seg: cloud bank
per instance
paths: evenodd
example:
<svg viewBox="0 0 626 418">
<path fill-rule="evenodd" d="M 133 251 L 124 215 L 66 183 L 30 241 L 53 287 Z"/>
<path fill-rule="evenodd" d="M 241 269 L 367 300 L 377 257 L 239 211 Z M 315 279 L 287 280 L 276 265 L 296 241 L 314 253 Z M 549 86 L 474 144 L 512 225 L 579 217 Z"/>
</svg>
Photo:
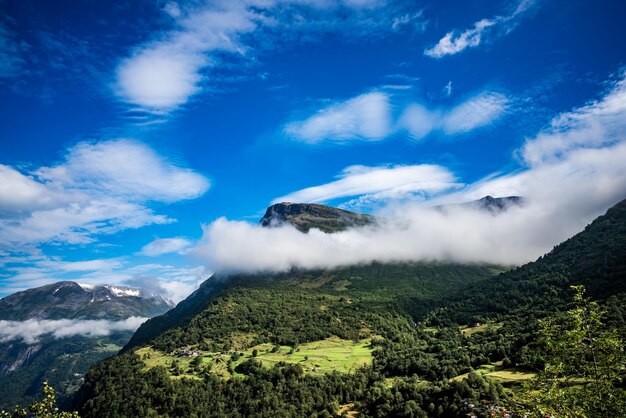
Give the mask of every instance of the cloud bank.
<svg viewBox="0 0 626 418">
<path fill-rule="evenodd" d="M 224 218 L 204 227 L 203 238 L 194 251 L 216 270 L 230 272 L 284 271 L 294 268 L 327 268 L 373 262 L 436 260 L 519 264 L 533 260 L 577 232 L 612 205 L 626 197 L 626 139 L 623 135 L 626 116 L 626 74 L 620 74 L 619 79 L 612 83 L 602 98 L 556 117 L 551 125 L 526 142 L 517 153 L 524 158 L 522 167 L 515 173 L 493 175 L 455 191 L 431 194 L 428 205 L 464 202 L 488 195 L 497 196 L 521 195 L 525 197 L 525 204 L 496 215 L 472 208 L 450 207 L 446 210 L 430 209 L 424 204 L 390 204 L 378 213 L 381 217 L 380 225 L 352 229 L 329 235 L 314 229 L 304 235 L 291 226 L 267 229 L 249 223 L 229 221 Z M 334 182 L 292 193 L 292 197 L 308 198 L 319 201 L 353 193 L 385 193 L 379 190 L 349 188 L 349 181 L 360 177 L 357 170 Z M 377 178 L 394 177 L 395 167 L 378 168 Z M 430 166 L 430 171 L 445 173 L 445 167 Z M 388 182 L 389 190 L 400 187 L 401 182 Z"/>
<path fill-rule="evenodd" d="M 73 320 L 69 319 L 55 320 L 42 320 L 8 321 L 0 320 L 0 342 L 7 342 L 13 340 L 22 340 L 26 343 L 31 344 L 36 343 L 43 335 L 50 335 L 57 339 L 76 336 L 92 337 L 107 336 L 117 332 L 135 331 L 144 322 L 149 318 L 140 317 L 131 317 L 121 321 L 93 320 Z"/>
</svg>

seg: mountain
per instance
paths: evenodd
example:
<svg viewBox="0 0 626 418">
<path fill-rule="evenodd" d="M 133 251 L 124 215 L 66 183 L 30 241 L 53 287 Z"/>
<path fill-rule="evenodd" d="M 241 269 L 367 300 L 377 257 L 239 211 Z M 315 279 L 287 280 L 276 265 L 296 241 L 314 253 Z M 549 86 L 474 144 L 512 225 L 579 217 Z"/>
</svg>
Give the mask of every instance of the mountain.
<svg viewBox="0 0 626 418">
<path fill-rule="evenodd" d="M 454 204 L 449 204 L 437 206 L 436 208 L 444 211 L 453 208 L 458 207 L 478 210 L 487 211 L 493 214 L 498 214 L 512 207 L 524 205 L 524 198 L 520 196 L 511 196 L 494 198 L 494 197 L 488 195 L 480 199 L 473 201 Z"/>
<path fill-rule="evenodd" d="M 476 405 L 499 403 L 507 395 L 501 384 L 514 385 L 542 364 L 535 345 L 539 320 L 566 306 L 572 284 L 585 284 L 593 298 L 606 307 L 608 320 L 618 333 L 626 334 L 626 311 L 621 307 L 626 293 L 626 201 L 618 204 L 584 230 L 533 263 L 508 271 L 496 266 L 425 263 L 372 264 L 330 270 L 298 271 L 269 275 L 214 276 L 177 308 L 144 324 L 123 352 L 91 368 L 76 399 L 82 417 L 130 416 L 329 416 L 342 413 L 366 417 L 403 416 L 460 417 L 475 413 Z M 482 374 L 466 374 L 478 368 Z"/>
<path fill-rule="evenodd" d="M 376 217 L 318 204 L 298 203 L 283 202 L 270 206 L 258 224 L 267 227 L 272 227 L 290 223 L 302 232 L 307 232 L 312 228 L 317 228 L 324 232 L 329 233 L 341 231 L 351 227 L 357 227 L 376 224 Z M 495 198 L 491 196 L 486 196 L 478 200 L 457 204 L 441 205 L 436 208 L 444 210 L 454 207 L 462 207 L 488 211 L 495 214 L 505 211 L 510 207 L 523 205 L 524 199 L 519 196 L 512 196 Z"/>
<path fill-rule="evenodd" d="M 139 289 L 121 286 L 100 286 L 79 284 L 71 281 L 64 281 L 16 293 L 0 300 L 0 322 L 0 326 L 20 330 L 22 335 L 32 338 L 27 341 L 16 336 L 12 338 L 0 330 L 0 409 L 10 407 L 17 403 L 26 403 L 39 393 L 43 381 L 48 381 L 56 388 L 61 404 L 66 404 L 80 386 L 87 371 L 91 365 L 113 355 L 127 343 L 134 332 L 126 327 L 113 327 L 109 333 L 104 332 L 110 324 L 133 317 L 149 317 L 162 314 L 171 308 L 172 304 L 159 296 L 145 294 Z M 101 336 L 70 335 L 58 338 L 50 333 L 56 329 L 62 333 L 68 329 L 86 329 L 95 328 Z M 97 324 L 86 320 L 101 320 Z"/>
<path fill-rule="evenodd" d="M 101 286 L 80 284 L 72 281 L 64 281 L 22 291 L 0 299 L 0 320 L 11 320 L 16 321 L 30 319 L 106 319 L 113 320 L 124 319 L 132 316 L 151 317 L 162 313 L 173 307 L 172 303 L 157 295 L 146 295 L 139 289 L 121 286 L 115 286 L 105 285 Z"/>
<path fill-rule="evenodd" d="M 349 227 L 372 225 L 376 223 L 376 217 L 327 206 L 316 204 L 283 202 L 268 207 L 259 224 L 265 227 L 274 227 L 289 223 L 302 232 L 308 232 L 312 227 L 328 233 L 338 232 Z M 224 278 L 217 274 L 210 279 L 204 282 L 198 290 L 175 308 L 162 316 L 151 319 L 142 325 L 137 331 L 128 344 L 127 349 L 148 341 L 169 328 L 175 327 L 202 311 L 209 300 L 210 295 L 224 288 L 229 281 L 247 280 L 247 275 Z M 503 210 L 511 204 L 519 204 L 523 198 L 515 197 L 493 198 L 487 195 L 485 198 L 463 204 L 473 208 L 495 211 L 497 207 Z M 480 266 L 481 271 L 477 273 L 473 266 L 468 266 L 470 272 L 467 277 L 477 277 L 484 278 L 503 268 L 491 266 Z M 411 270 L 422 269 L 423 265 L 401 264 L 391 267 L 395 270 L 399 268 L 408 270 L 402 274 L 416 274 Z M 461 278 L 462 274 L 451 274 L 445 271 L 446 278 L 453 277 Z M 445 267 L 437 265 L 436 270 L 446 271 Z M 365 274 L 371 270 L 371 266 L 365 266 Z M 257 280 L 262 276 L 255 276 L 252 280 Z M 419 308 L 424 309 L 426 303 Z M 436 285 L 434 281 L 429 284 Z M 396 284 L 396 289 L 401 288 Z"/>
<path fill-rule="evenodd" d="M 375 218 L 369 215 L 361 214 L 327 206 L 315 204 L 297 203 L 283 202 L 269 207 L 260 222 L 262 226 L 270 227 L 288 223 L 294 226 L 302 232 L 306 232 L 312 228 L 317 228 L 324 232 L 330 233 L 340 231 L 350 227 L 369 225 L 375 223 Z"/>
</svg>

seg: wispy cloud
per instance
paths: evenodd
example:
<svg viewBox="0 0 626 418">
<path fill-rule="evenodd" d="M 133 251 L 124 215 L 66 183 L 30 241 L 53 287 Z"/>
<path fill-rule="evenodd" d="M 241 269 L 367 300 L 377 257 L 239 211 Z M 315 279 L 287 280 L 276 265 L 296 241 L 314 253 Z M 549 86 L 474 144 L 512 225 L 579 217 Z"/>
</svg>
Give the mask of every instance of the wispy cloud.
<svg viewBox="0 0 626 418">
<path fill-rule="evenodd" d="M 75 272 L 98 271 L 109 271 L 123 266 L 124 264 L 121 260 L 116 258 L 108 259 L 97 259 L 82 261 L 62 261 L 57 258 L 53 258 L 49 259 L 43 259 L 34 263 L 36 266 L 45 268 L 51 270 L 58 270 L 64 272 Z"/>
<path fill-rule="evenodd" d="M 158 294 L 176 303 L 184 299 L 199 287 L 200 284 L 211 276 L 213 273 L 204 266 L 182 267 L 166 266 L 157 264 L 151 265 L 149 264 L 136 266 L 128 271 L 123 272 L 131 277 L 124 278 L 124 283 L 131 286 L 138 287 L 151 294 Z"/>
<path fill-rule="evenodd" d="M 356 140 L 377 141 L 385 139 L 399 132 L 406 131 L 415 139 L 421 139 L 435 132 L 451 135 L 463 134 L 478 128 L 486 126 L 494 122 L 503 115 L 511 103 L 511 99 L 501 93 L 493 91 L 483 91 L 471 96 L 451 107 L 438 107 L 416 102 L 402 103 L 405 99 L 405 94 L 392 94 L 387 91 L 376 91 L 360 95 L 354 98 L 324 106 L 305 119 L 290 122 L 284 125 L 283 132 L 289 138 L 312 144 L 328 141 L 338 143 L 346 143 Z"/>
<path fill-rule="evenodd" d="M 526 163 L 533 165 L 539 165 L 547 161 L 558 160 L 568 153 L 579 148 L 596 148 L 623 141 L 626 130 L 626 72 L 622 72 L 617 81 L 610 85 L 608 93 L 603 97 L 573 111 L 564 113 L 553 119 L 549 127 L 541 132 L 537 137 L 527 140 L 521 151 L 521 155 Z"/>
<path fill-rule="evenodd" d="M 464 133 L 489 124 L 501 116 L 506 109 L 509 103 L 509 99 L 502 94 L 495 92 L 483 92 L 463 102 L 444 113 L 440 121 L 441 127 L 445 133 L 450 134 Z"/>
<path fill-rule="evenodd" d="M 396 200 L 418 195 L 425 196 L 451 189 L 461 187 L 456 181 L 455 176 L 442 166 L 425 165 L 368 167 L 364 166 L 351 166 L 343 170 L 335 181 L 325 184 L 300 190 L 275 199 L 272 203 L 285 202 L 302 202 L 315 203 L 328 202 L 334 199 L 357 196 L 370 202 Z"/>
<path fill-rule="evenodd" d="M 66 261 L 57 256 L 46 256 L 40 250 L 29 253 L 6 252 L 12 256 L 6 257 L 1 276 L 2 281 L 2 293 L 11 293 L 64 280 L 81 280 L 95 273 L 103 275 L 110 274 L 115 271 L 127 268 L 127 264 L 123 258 L 90 259 L 77 261 Z"/>
<path fill-rule="evenodd" d="M 333 234 L 326 234 L 314 229 L 305 234 L 288 225 L 270 229 L 244 222 L 235 222 L 222 218 L 204 227 L 203 238 L 194 250 L 214 269 L 228 271 L 284 271 L 294 268 L 329 268 L 361 263 L 418 260 L 444 260 L 517 264 L 533 260 L 581 229 L 610 206 L 626 197 L 626 140 L 623 135 L 626 110 L 623 97 L 626 74 L 622 74 L 601 98 L 587 105 L 562 114 L 551 126 L 526 141 L 518 152 L 529 156 L 517 172 L 493 175 L 457 190 L 435 196 L 426 205 L 463 202 L 488 195 L 497 196 L 520 195 L 525 197 L 525 204 L 496 215 L 472 208 L 452 207 L 445 211 L 430 209 L 424 204 L 390 204 L 381 211 L 381 219 L 378 225 L 351 229 Z M 332 197 L 336 182 L 302 191 L 302 195 Z"/>
<path fill-rule="evenodd" d="M 72 320 L 68 319 L 56 320 L 37 320 L 15 321 L 0 321 L 0 342 L 5 342 L 13 340 L 22 340 L 26 343 L 31 344 L 36 343 L 43 335 L 50 335 L 57 339 L 76 336 L 94 337 L 110 335 L 117 332 L 122 332 L 135 331 L 144 322 L 149 318 L 139 317 L 131 317 L 121 321 L 95 320 Z"/>
<path fill-rule="evenodd" d="M 452 95 L 453 89 L 453 85 L 452 81 L 450 81 L 444 86 L 443 90 L 446 97 L 450 97 Z"/>
<path fill-rule="evenodd" d="M 466 49 L 477 47 L 484 41 L 484 37 L 491 32 L 498 29 L 499 33 L 506 34 L 513 30 L 517 24 L 517 20 L 522 14 L 530 9 L 536 2 L 535 0 L 521 0 L 516 6 L 511 14 L 503 16 L 496 16 L 490 19 L 482 19 L 474 23 L 473 27 L 460 33 L 453 31 L 449 32 L 432 47 L 425 50 L 424 54 L 433 58 L 441 58 L 445 56 L 458 54 Z"/>
<path fill-rule="evenodd" d="M 65 280 L 70 280 L 82 283 L 101 285 L 105 284 L 114 285 L 124 285 L 141 288 L 147 295 L 159 295 L 176 303 L 183 299 L 196 289 L 205 280 L 210 276 L 211 272 L 201 265 L 170 265 L 158 263 L 138 264 L 132 257 L 124 257 L 75 261 L 66 261 L 59 257 L 46 256 L 39 251 L 31 254 L 18 254 L 6 252 L 0 252 L 4 263 L 3 272 L 0 276 L 2 287 L 0 291 L 0 295 L 12 293 Z"/>
<path fill-rule="evenodd" d="M 179 237 L 174 238 L 170 238 L 156 239 L 149 243 L 144 246 L 141 251 L 141 254 L 152 257 L 170 253 L 177 253 L 182 251 L 192 245 L 191 241 L 187 239 Z"/>
<path fill-rule="evenodd" d="M 189 169 L 181 167 L 167 160 L 142 143 L 130 140 L 114 140 L 101 142 L 83 142 L 69 149 L 63 163 L 49 167 L 43 167 L 25 174 L 10 166 L 0 166 L 0 241 L 5 245 L 39 244 L 45 242 L 84 243 L 93 241 L 95 235 L 111 233 L 130 228 L 137 228 L 145 225 L 166 223 L 174 221 L 166 216 L 155 214 L 149 206 L 150 202 L 171 202 L 195 198 L 202 195 L 209 187 L 210 183 L 205 177 Z"/>
<path fill-rule="evenodd" d="M 18 40 L 14 32 L 9 27 L 6 21 L 0 20 L 0 80 L 17 76 L 25 63 L 24 55 L 30 46 L 22 41 Z"/>
<path fill-rule="evenodd" d="M 174 20 L 172 29 L 156 34 L 154 40 L 139 46 L 119 64 L 116 73 L 115 93 L 125 101 L 154 113 L 167 113 L 185 104 L 206 85 L 209 79 L 209 71 L 220 68 L 220 53 L 246 59 L 279 39 L 283 42 L 300 38 L 291 34 L 299 33 L 340 32 L 352 37 L 370 33 L 377 29 L 378 33 L 395 31 L 408 26 L 419 29 L 422 15 L 419 11 L 406 12 L 403 8 L 389 5 L 384 1 L 345 1 L 334 2 L 323 0 L 299 1 L 253 0 L 244 2 L 223 1 L 199 3 L 186 6 L 167 3 L 163 11 Z"/>
</svg>

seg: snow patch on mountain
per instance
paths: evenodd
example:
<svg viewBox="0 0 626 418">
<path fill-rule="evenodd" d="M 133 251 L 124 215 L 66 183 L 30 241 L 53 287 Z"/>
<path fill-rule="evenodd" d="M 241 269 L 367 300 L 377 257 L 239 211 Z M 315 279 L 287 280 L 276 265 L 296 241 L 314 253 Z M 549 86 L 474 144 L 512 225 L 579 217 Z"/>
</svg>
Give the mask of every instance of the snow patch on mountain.
<svg viewBox="0 0 626 418">
<path fill-rule="evenodd" d="M 141 297 L 142 293 L 140 289 L 131 288 L 125 287 L 117 287 L 106 285 L 103 287 L 105 288 L 112 292 L 115 296 L 122 297 L 130 297 L 128 296 L 137 297 Z"/>
</svg>

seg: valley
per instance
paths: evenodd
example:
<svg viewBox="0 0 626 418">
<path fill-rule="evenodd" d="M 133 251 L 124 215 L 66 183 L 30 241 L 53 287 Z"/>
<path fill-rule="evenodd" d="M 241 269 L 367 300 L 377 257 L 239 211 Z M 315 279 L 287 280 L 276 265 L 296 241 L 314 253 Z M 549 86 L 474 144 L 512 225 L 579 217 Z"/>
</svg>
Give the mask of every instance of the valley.
<svg viewBox="0 0 626 418">
<path fill-rule="evenodd" d="M 537 341 L 542 321 L 569 307 L 572 295 L 571 284 L 583 284 L 610 314 L 606 321 L 622 336 L 626 317 L 619 306 L 623 296 L 626 236 L 626 200 L 612 208 L 583 231 L 532 264 L 509 270 L 498 266 L 445 263 L 379 263 L 328 270 L 213 277 L 184 302 L 171 311 L 144 324 L 120 354 L 91 368 L 79 395 L 81 416 L 94 417 L 114 413 L 127 416 L 172 415 L 241 416 L 270 414 L 331 416 L 350 403 L 354 406 L 345 410 L 363 417 L 396 415 L 415 406 L 431 416 L 458 416 L 472 411 L 469 405 L 488 405 L 504 407 L 526 382 L 531 382 L 544 364 Z M 598 261 L 607 267 L 597 270 Z"/>
</svg>

